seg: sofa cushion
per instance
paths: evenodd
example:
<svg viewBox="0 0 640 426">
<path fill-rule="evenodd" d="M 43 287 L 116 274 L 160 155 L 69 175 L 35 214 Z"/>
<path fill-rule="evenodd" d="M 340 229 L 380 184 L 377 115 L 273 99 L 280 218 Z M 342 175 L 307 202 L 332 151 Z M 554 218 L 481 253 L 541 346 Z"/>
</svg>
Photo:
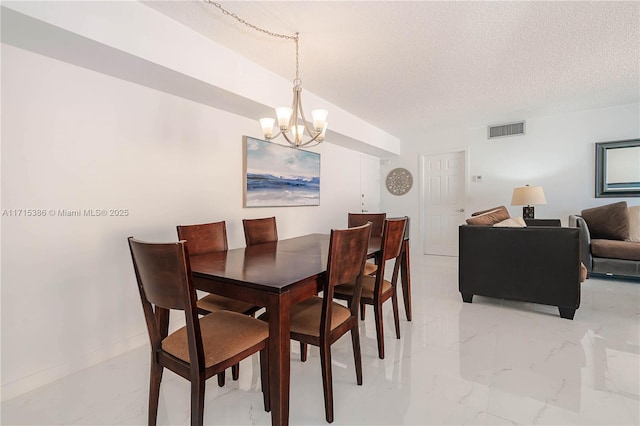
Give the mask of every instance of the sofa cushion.
<svg viewBox="0 0 640 426">
<path fill-rule="evenodd" d="M 472 225 L 492 225 L 494 224 L 510 218 L 509 214 L 504 206 L 500 206 L 500 207 L 490 210 L 482 212 L 466 220 L 467 224 Z"/>
<path fill-rule="evenodd" d="M 635 260 L 640 262 L 640 242 L 623 241 L 604 239 L 591 239 L 591 252 L 594 257 L 599 257 L 615 259 Z"/>
<path fill-rule="evenodd" d="M 512 218 L 506 219 L 500 222 L 493 224 L 494 227 L 526 227 L 527 225 L 525 221 L 522 217 L 514 217 Z"/>
<path fill-rule="evenodd" d="M 592 238 L 599 239 L 625 240 L 629 238 L 629 218 L 627 204 L 625 201 L 615 203 L 603 206 L 582 210 L 581 215 L 587 224 Z"/>
<path fill-rule="evenodd" d="M 640 205 L 638 206 L 631 206 L 628 208 L 629 220 L 629 241 L 640 242 Z"/>
</svg>

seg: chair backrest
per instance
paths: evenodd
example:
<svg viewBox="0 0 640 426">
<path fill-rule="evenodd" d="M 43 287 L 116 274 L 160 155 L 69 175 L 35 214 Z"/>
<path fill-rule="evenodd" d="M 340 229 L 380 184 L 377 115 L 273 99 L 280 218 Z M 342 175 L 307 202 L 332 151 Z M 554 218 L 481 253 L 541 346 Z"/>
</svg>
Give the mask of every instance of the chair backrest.
<svg viewBox="0 0 640 426">
<path fill-rule="evenodd" d="M 203 363 L 203 350 L 196 306 L 196 295 L 191 278 L 191 272 L 187 249 L 184 241 L 165 243 L 154 243 L 144 242 L 129 236 L 128 240 L 138 286 L 153 351 L 161 350 L 161 340 L 167 336 L 170 310 L 181 310 L 185 312 L 185 316 L 188 336 L 189 350 L 192 360 L 197 359 L 197 364 Z"/>
<path fill-rule="evenodd" d="M 396 217 L 388 219 L 401 219 L 406 218 L 406 222 L 404 236 L 404 240 L 409 240 L 410 238 L 410 218 L 407 216 L 405 216 L 403 217 L 396 218 Z"/>
<path fill-rule="evenodd" d="M 391 281 L 392 287 L 396 285 L 401 262 L 400 257 L 402 250 L 402 245 L 404 241 L 404 235 L 407 222 L 407 217 L 399 218 L 385 219 L 383 229 L 381 244 L 381 250 L 378 259 L 378 268 L 375 277 L 375 284 L 374 291 L 379 297 L 382 293 L 384 277 L 385 277 L 385 269 L 387 261 L 395 258 L 394 267 Z"/>
<path fill-rule="evenodd" d="M 195 225 L 187 225 L 177 226 L 178 240 L 186 240 L 186 246 L 190 255 L 195 255 L 213 252 L 228 251 L 228 245 L 225 221 Z"/>
<path fill-rule="evenodd" d="M 372 226 L 368 223 L 362 226 L 339 230 L 332 230 L 331 233 L 329 251 L 327 265 L 327 282 L 329 286 L 333 286 L 350 282 L 354 282 L 358 277 L 363 274 L 364 263 L 366 259 L 370 234 Z"/>
<path fill-rule="evenodd" d="M 382 235 L 383 227 L 384 222 L 386 218 L 386 213 L 348 213 L 348 228 L 364 225 L 368 222 L 372 223 L 371 235 L 379 237 Z"/>
<path fill-rule="evenodd" d="M 381 262 L 394 258 L 396 258 L 400 255 L 407 222 L 407 217 L 399 218 L 385 219 L 383 229 L 380 259 Z"/>
<path fill-rule="evenodd" d="M 355 282 L 355 286 L 351 306 L 351 314 L 357 318 L 364 273 L 364 267 L 366 259 L 371 231 L 371 223 L 362 226 L 339 230 L 331 230 L 326 277 L 324 292 L 323 311 L 321 321 L 321 329 L 328 333 L 331 325 L 327 318 L 331 318 L 331 307 L 335 286 L 346 283 Z"/>
<path fill-rule="evenodd" d="M 276 221 L 276 217 L 268 217 L 270 218 L 250 219 L 243 219 L 243 223 L 246 245 L 251 246 L 258 244 L 277 241 L 278 239 Z"/>
</svg>

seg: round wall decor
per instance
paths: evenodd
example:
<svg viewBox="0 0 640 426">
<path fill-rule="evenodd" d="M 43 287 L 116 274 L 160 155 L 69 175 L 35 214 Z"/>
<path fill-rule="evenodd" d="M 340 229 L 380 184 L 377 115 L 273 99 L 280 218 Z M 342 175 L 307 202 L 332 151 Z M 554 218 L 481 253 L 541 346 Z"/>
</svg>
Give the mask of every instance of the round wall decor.
<svg viewBox="0 0 640 426">
<path fill-rule="evenodd" d="M 411 188 L 413 183 L 413 178 L 411 174 L 407 169 L 403 168 L 395 168 L 388 173 L 386 180 L 386 187 L 391 194 L 396 195 L 403 195 L 407 193 Z"/>
</svg>

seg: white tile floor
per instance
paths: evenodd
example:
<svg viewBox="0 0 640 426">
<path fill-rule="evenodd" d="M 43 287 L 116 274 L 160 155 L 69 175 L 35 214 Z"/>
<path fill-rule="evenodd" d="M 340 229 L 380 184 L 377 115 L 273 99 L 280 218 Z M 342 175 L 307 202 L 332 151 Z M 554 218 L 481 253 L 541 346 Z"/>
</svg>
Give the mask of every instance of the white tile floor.
<svg viewBox="0 0 640 426">
<path fill-rule="evenodd" d="M 385 314 L 386 360 L 378 360 L 371 311 L 361 328 L 364 385 L 356 386 L 350 340 L 347 336 L 333 346 L 333 364 L 336 425 L 441 425 L 482 424 L 604 425 L 640 423 L 640 282 L 590 279 L 582 285 L 582 303 L 573 321 L 561 319 L 553 307 L 476 297 L 473 304 L 463 304 L 458 292 L 457 275 L 457 258 L 419 257 L 412 259 L 414 320 L 408 323 L 401 307 L 401 340 L 394 338 L 390 309 Z M 2 404 L 2 425 L 146 425 L 149 353 L 146 346 Z M 215 379 L 208 381 L 206 394 L 205 424 L 228 425 L 270 425 L 270 415 L 264 412 L 258 380 L 258 361 L 255 357 L 242 363 L 240 381 L 234 382 L 228 377 L 226 386 L 219 389 Z M 290 425 L 325 425 L 320 369 L 317 348 L 310 348 L 309 361 L 300 363 L 296 345 L 292 345 L 291 370 L 292 374 Z M 162 384 L 158 424 L 184 425 L 189 423 L 189 384 L 167 370 Z"/>
</svg>

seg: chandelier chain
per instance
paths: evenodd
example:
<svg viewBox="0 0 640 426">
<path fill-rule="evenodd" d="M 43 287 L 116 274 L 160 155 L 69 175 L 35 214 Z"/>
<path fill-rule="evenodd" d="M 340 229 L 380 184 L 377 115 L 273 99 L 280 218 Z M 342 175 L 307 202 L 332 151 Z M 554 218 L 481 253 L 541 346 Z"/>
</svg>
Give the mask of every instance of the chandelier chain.
<svg viewBox="0 0 640 426">
<path fill-rule="evenodd" d="M 210 4 L 221 10 L 222 13 L 228 16 L 232 17 L 241 23 L 255 30 L 266 34 L 274 37 L 293 40 L 297 40 L 298 37 L 298 33 L 294 36 L 276 33 L 263 29 L 246 21 L 238 16 L 234 13 L 230 12 L 225 9 L 218 3 L 211 0 L 204 0 L 205 2 Z"/>
<path fill-rule="evenodd" d="M 295 39 L 294 37 L 295 42 L 296 52 L 296 82 L 300 83 L 301 85 L 301 81 L 299 77 L 299 33 L 296 32 Z"/>
<path fill-rule="evenodd" d="M 268 30 L 266 30 L 248 22 L 241 18 L 237 14 L 228 11 L 222 7 L 222 5 L 218 3 L 211 0 L 203 0 L 207 3 L 212 5 L 220 10 L 223 14 L 231 17 L 248 27 L 273 37 L 285 39 L 294 41 L 296 46 L 296 82 L 300 82 L 299 73 L 299 34 L 297 31 L 294 36 L 272 32 Z"/>
</svg>

